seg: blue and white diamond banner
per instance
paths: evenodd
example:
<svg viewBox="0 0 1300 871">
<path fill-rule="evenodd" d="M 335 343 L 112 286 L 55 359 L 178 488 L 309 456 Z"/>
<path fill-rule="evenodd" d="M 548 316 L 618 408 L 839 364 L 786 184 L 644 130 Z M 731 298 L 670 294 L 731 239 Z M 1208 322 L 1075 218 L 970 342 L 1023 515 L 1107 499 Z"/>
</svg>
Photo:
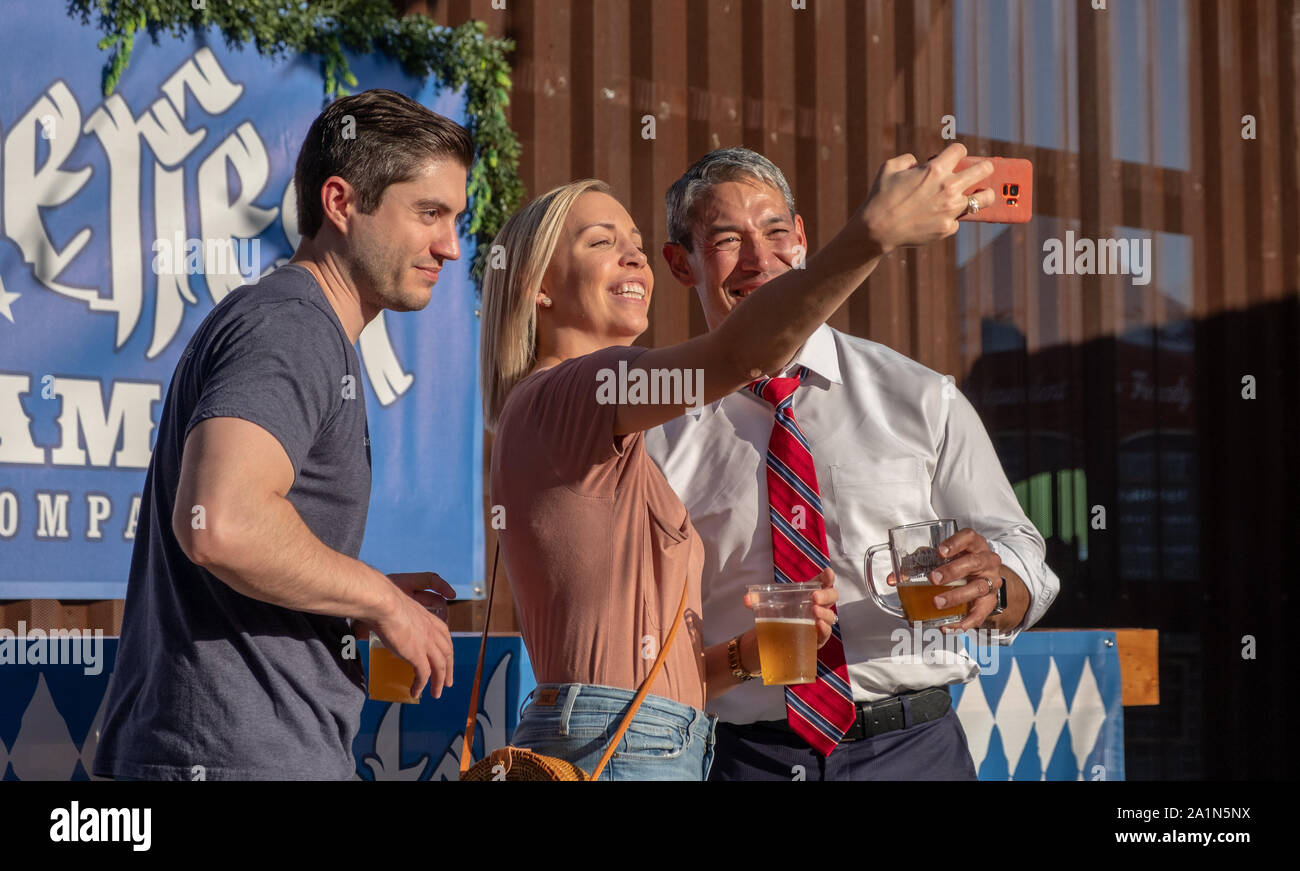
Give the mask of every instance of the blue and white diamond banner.
<svg viewBox="0 0 1300 871">
<path fill-rule="evenodd" d="M 59 664 L 12 663 L 0 670 L 0 780 L 87 780 L 91 771 L 118 643 L 118 638 L 80 639 L 68 646 L 86 654 L 73 662 L 65 655 Z M 435 701 L 426 688 L 419 704 L 403 704 L 369 700 L 364 703 L 359 731 L 353 743 L 357 780 L 458 780 L 460 755 L 481 635 L 474 633 L 453 633 L 454 685 Z M 536 685 L 527 652 L 518 636 L 490 636 L 487 641 L 473 747 L 475 761 L 507 743 L 518 723 L 520 704 Z M 9 637 L 0 643 L 36 649 L 31 636 L 25 642 Z M 367 644 L 356 647 L 364 667 L 368 664 Z"/>
<path fill-rule="evenodd" d="M 1115 632 L 1100 631 L 1045 631 L 1021 633 L 1010 648 L 1002 649 L 996 670 L 986 668 L 977 681 L 951 689 L 956 707 L 980 780 L 1124 780 L 1121 674 Z"/>
<path fill-rule="evenodd" d="M 980 780 L 1124 780 L 1124 761 L 1120 671 L 1114 632 L 1023 632 L 974 683 L 951 689 Z M 117 648 L 117 639 L 80 639 L 57 664 L 12 661 L 0 671 L 0 780 L 86 780 L 95 750 L 102 708 Z M 478 634 L 454 633 L 455 684 L 435 702 L 427 691 L 418 706 L 366 701 L 354 746 L 358 780 L 455 780 L 479 641 Z M 518 636 L 493 636 L 488 639 L 474 746 L 475 760 L 510 742 L 523 701 L 536 684 L 523 642 Z M 9 638 L 0 642 L 25 651 L 33 642 Z M 48 649 L 51 640 L 42 636 L 39 648 Z M 358 647 L 364 663 L 367 649 Z"/>
</svg>

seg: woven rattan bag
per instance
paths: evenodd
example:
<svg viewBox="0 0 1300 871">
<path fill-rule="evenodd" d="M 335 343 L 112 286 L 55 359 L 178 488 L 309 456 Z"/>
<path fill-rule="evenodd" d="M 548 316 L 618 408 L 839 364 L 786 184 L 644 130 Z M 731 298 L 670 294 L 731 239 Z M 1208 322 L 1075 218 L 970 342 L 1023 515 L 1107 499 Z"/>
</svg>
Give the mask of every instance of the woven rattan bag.
<svg viewBox="0 0 1300 871">
<path fill-rule="evenodd" d="M 675 621 L 650 671 L 642 683 L 631 705 L 593 772 L 589 775 L 579 767 L 563 759 L 539 754 L 527 749 L 509 746 L 494 750 L 481 760 L 471 765 L 473 737 L 475 733 L 478 704 L 487 635 L 500 551 L 499 542 L 494 557 L 493 573 L 487 604 L 487 611 L 476 668 L 460 761 L 460 781 L 566 781 L 597 780 L 618 745 L 663 665 L 666 653 L 673 643 L 683 617 L 689 583 L 684 584 L 682 597 Z"/>
</svg>

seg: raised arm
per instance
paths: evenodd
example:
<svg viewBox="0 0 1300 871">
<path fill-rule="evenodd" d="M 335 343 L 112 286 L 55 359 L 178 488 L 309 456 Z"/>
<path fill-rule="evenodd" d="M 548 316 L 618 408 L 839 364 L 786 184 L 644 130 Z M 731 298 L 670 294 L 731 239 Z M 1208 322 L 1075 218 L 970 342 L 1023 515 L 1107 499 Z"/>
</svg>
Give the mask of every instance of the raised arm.
<svg viewBox="0 0 1300 871">
<path fill-rule="evenodd" d="M 632 367 L 651 371 L 702 372 L 703 386 L 698 399 L 707 404 L 732 392 L 764 374 L 775 373 L 785 366 L 809 336 L 867 279 L 881 258 L 896 248 L 926 244 L 954 234 L 968 198 L 961 193 L 991 173 L 994 167 L 986 161 L 955 174 L 952 169 L 967 153 L 963 146 L 955 142 L 927 164 L 919 165 L 910 153 L 886 161 L 878 172 L 871 193 L 838 234 L 802 268 L 791 270 L 761 286 L 715 330 L 677 345 L 649 350 L 637 357 Z M 685 412 L 686 404 L 620 404 L 615 423 L 615 435 L 653 428 Z M 994 193 L 989 189 L 976 194 L 981 206 L 992 205 Z"/>
</svg>

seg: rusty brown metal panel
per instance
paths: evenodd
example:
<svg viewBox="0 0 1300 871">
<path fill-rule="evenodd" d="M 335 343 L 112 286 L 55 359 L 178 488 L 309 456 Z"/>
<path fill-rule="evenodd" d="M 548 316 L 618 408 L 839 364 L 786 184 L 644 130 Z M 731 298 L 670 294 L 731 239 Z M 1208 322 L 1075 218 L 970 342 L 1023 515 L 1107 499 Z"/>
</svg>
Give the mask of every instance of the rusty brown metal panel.
<svg viewBox="0 0 1300 871">
<path fill-rule="evenodd" d="M 1244 253 L 1246 244 L 1244 190 L 1246 153 L 1241 136 L 1240 119 L 1242 103 L 1240 25 L 1233 6 L 1215 3 L 1207 20 L 1212 26 L 1203 32 L 1207 79 L 1206 145 L 1207 149 L 1207 213 L 1216 250 L 1210 280 L 1219 284 L 1217 292 L 1211 286 L 1211 298 L 1218 303 L 1210 309 L 1214 314 L 1226 308 L 1242 309 L 1250 302 Z"/>
<path fill-rule="evenodd" d="M 895 5 L 884 0 L 867 0 L 864 42 L 866 53 L 866 78 L 865 101 L 861 108 L 866 132 L 866 164 L 872 177 L 885 160 L 903 152 L 898 131 L 898 121 L 902 103 L 900 78 L 895 69 Z M 866 293 L 857 292 L 850 302 L 850 321 L 853 333 L 906 352 L 903 305 L 906 298 L 904 250 L 885 258 L 869 279 Z"/>
<path fill-rule="evenodd" d="M 1189 316 L 1195 318 L 1203 317 L 1211 310 L 1206 277 L 1210 274 L 1210 247 L 1207 243 L 1205 185 L 1207 155 L 1204 136 L 1206 108 L 1204 102 L 1204 77 L 1200 71 L 1204 61 L 1201 7 L 1190 0 L 1185 5 L 1188 27 L 1188 53 L 1189 151 L 1190 171 L 1183 176 L 1180 187 L 1181 201 L 1175 231 L 1193 236 L 1194 279 L 1191 288 L 1191 304 Z"/>
<path fill-rule="evenodd" d="M 570 156 L 568 178 L 554 181 L 554 185 L 570 180 L 593 177 L 604 178 L 596 171 L 597 153 L 596 143 L 605 141 L 598 137 L 595 127 L 597 110 L 595 70 L 598 65 L 604 65 L 608 73 L 609 58 L 604 54 L 599 60 L 592 48 L 596 32 L 597 8 L 609 8 L 605 3 L 598 4 L 593 0 L 570 0 L 569 33 L 569 51 L 566 60 L 569 85 L 569 146 Z M 601 38 L 611 38 L 610 34 L 603 34 Z M 606 151 L 618 151 L 617 146 Z"/>
<path fill-rule="evenodd" d="M 686 43 L 687 7 L 685 0 L 672 0 L 634 11 L 633 74 L 635 79 L 653 83 L 647 112 L 656 116 L 656 138 L 648 141 L 640 136 L 642 112 L 633 112 L 632 123 L 637 131 L 632 140 L 634 153 L 632 183 L 635 203 L 633 215 L 643 233 L 648 254 L 655 273 L 655 290 L 651 311 L 651 327 L 641 343 L 658 347 L 684 341 L 692 335 L 692 310 L 701 311 L 693 289 L 682 286 L 670 273 L 661 251 L 666 238 L 665 192 L 694 159 L 688 153 L 691 120 Z"/>
<path fill-rule="evenodd" d="M 1086 3 L 1076 5 L 1077 22 L 1080 131 L 1080 230 L 1083 237 L 1094 239 L 1111 233 L 1119 214 L 1117 168 L 1113 165 L 1110 84 L 1110 45 L 1108 16 L 1099 13 Z M 1114 336 L 1119 320 L 1113 287 L 1101 276 L 1083 276 L 1083 317 L 1086 339 Z"/>
<path fill-rule="evenodd" d="M 868 24 L 867 3 L 846 4 L 840 39 L 844 46 L 844 145 L 845 175 L 843 183 L 847 194 L 847 210 L 855 209 L 867 198 L 876 169 L 876 155 L 883 151 L 876 141 L 881 118 L 869 114 L 869 95 L 880 83 L 871 81 L 868 59 L 875 50 Z M 882 265 L 855 293 L 841 309 L 832 325 L 849 333 L 864 337 L 869 335 L 869 294 L 885 283 Z M 823 231 L 823 237 L 829 239 L 828 231 Z"/>
<path fill-rule="evenodd" d="M 762 41 L 752 62 L 761 69 L 761 126 L 758 150 L 784 170 L 794 184 L 798 176 L 796 141 L 796 76 L 807 70 L 799 71 L 795 51 L 796 19 L 810 19 L 814 15 L 806 8 L 793 8 L 789 2 L 770 3 L 762 1 L 759 5 L 762 19 Z"/>
<path fill-rule="evenodd" d="M 1279 62 L 1278 89 L 1280 95 L 1276 128 L 1278 132 L 1279 187 L 1282 192 L 1292 194 L 1300 190 L 1300 0 L 1278 2 L 1274 24 L 1279 41 L 1277 55 Z M 1300 214 L 1296 208 L 1288 207 L 1281 211 L 1281 260 L 1289 296 L 1300 292 Z"/>
<path fill-rule="evenodd" d="M 493 0 L 426 0 L 426 2 L 410 3 L 406 13 L 420 12 L 427 15 L 440 24 L 454 27 L 470 20 L 483 21 L 487 26 L 487 34 L 500 37 L 506 33 L 512 8 L 519 5 L 518 0 L 509 0 L 504 9 L 493 9 Z"/>
<path fill-rule="evenodd" d="M 648 44 L 664 38 L 657 30 L 632 32 L 629 0 L 589 0 L 579 42 L 579 28 L 574 31 L 573 50 L 575 77 L 573 100 L 575 116 L 580 105 L 587 104 L 583 110 L 590 119 L 590 174 L 609 183 L 619 198 L 629 205 L 633 167 L 632 150 L 639 136 L 640 124 L 635 122 L 630 111 L 631 65 L 633 59 L 647 51 Z M 578 69 L 585 70 L 586 79 L 579 76 Z M 633 213 L 639 224 L 647 222 Z M 576 86 L 580 79 L 583 83 L 581 90 Z M 648 227 L 638 227 L 645 233 Z"/>
<path fill-rule="evenodd" d="M 1092 240 L 1111 233 L 1119 213 L 1118 185 L 1112 171 L 1112 150 L 1109 16 L 1084 2 L 1075 5 L 1079 103 L 1079 235 Z M 1083 376 L 1081 413 L 1073 431 L 1089 434 L 1084 440 L 1084 467 L 1090 504 L 1100 505 L 1111 514 L 1118 514 L 1115 464 L 1117 421 L 1115 394 L 1117 367 L 1114 339 L 1118 319 L 1113 283 L 1104 276 L 1080 276 L 1084 338 L 1082 368 Z M 1089 582 L 1096 586 L 1093 595 L 1118 598 L 1117 580 L 1120 556 L 1115 535 L 1088 537 Z"/>
<path fill-rule="evenodd" d="M 721 147 L 745 145 L 746 112 L 744 75 L 745 53 L 740 0 L 694 0 L 688 4 L 688 44 L 692 100 L 703 123 L 693 130 L 689 144 L 689 161 L 693 162 L 709 151 Z"/>
<path fill-rule="evenodd" d="M 557 185 L 573 180 L 571 130 L 571 3 L 566 1 L 540 6 L 520 3 L 516 8 L 517 73 L 516 80 L 517 131 L 521 142 L 521 177 L 531 197 L 544 193 Z"/>
<path fill-rule="evenodd" d="M 845 135 L 847 94 L 851 86 L 847 79 L 849 49 L 845 39 L 846 7 L 841 3 L 809 5 L 808 14 L 796 17 L 797 67 L 809 80 L 807 93 L 801 83 L 798 90 L 800 101 L 798 164 L 810 176 L 799 180 L 799 208 L 805 220 L 810 252 L 816 252 L 839 231 L 866 192 L 856 198 L 848 179 L 848 144 Z M 846 301 L 828 321 L 833 328 L 850 331 L 850 306 Z M 851 50 L 861 53 L 860 44 Z"/>
<path fill-rule="evenodd" d="M 1279 35 L 1278 30 L 1265 24 L 1276 20 L 1279 3 L 1274 0 L 1259 0 L 1242 6 L 1242 28 L 1244 67 L 1242 111 L 1238 118 L 1249 113 L 1256 118 L 1256 139 L 1242 143 L 1249 158 L 1246 163 L 1247 189 L 1254 192 L 1246 212 L 1248 221 L 1247 234 L 1257 245 L 1248 261 L 1255 264 L 1249 275 L 1254 301 L 1267 301 L 1281 299 L 1287 293 L 1282 265 L 1281 214 L 1283 206 L 1283 190 L 1280 184 L 1280 142 Z"/>
<path fill-rule="evenodd" d="M 912 42 L 910 74 L 915 83 L 908 91 L 912 102 L 906 113 L 911 131 L 910 147 L 921 161 L 949 144 L 940 138 L 941 118 L 955 110 L 953 85 L 950 78 L 945 78 L 945 61 L 951 59 L 952 51 L 949 4 L 944 0 L 926 0 L 911 5 Z M 960 364 L 958 349 L 958 320 L 953 316 L 957 302 L 956 288 L 951 278 L 955 262 L 955 238 L 909 251 L 910 354 L 920 362 L 944 374 L 955 374 Z"/>
</svg>

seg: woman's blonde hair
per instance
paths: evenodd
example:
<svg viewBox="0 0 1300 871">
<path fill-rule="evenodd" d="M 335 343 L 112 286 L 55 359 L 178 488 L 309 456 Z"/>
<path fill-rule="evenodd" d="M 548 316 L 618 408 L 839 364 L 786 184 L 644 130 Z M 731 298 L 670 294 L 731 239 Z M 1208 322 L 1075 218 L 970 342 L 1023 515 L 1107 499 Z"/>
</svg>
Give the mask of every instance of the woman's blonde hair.
<svg viewBox="0 0 1300 871">
<path fill-rule="evenodd" d="M 611 193 L 608 184 L 594 179 L 584 179 L 558 187 L 531 201 L 507 220 L 494 239 L 492 255 L 483 285 L 480 368 L 485 426 L 493 432 L 503 405 L 512 388 L 530 372 L 537 360 L 537 293 L 570 209 L 580 196 L 589 192 Z M 496 268 L 500 257 L 504 257 L 503 265 Z"/>
</svg>

